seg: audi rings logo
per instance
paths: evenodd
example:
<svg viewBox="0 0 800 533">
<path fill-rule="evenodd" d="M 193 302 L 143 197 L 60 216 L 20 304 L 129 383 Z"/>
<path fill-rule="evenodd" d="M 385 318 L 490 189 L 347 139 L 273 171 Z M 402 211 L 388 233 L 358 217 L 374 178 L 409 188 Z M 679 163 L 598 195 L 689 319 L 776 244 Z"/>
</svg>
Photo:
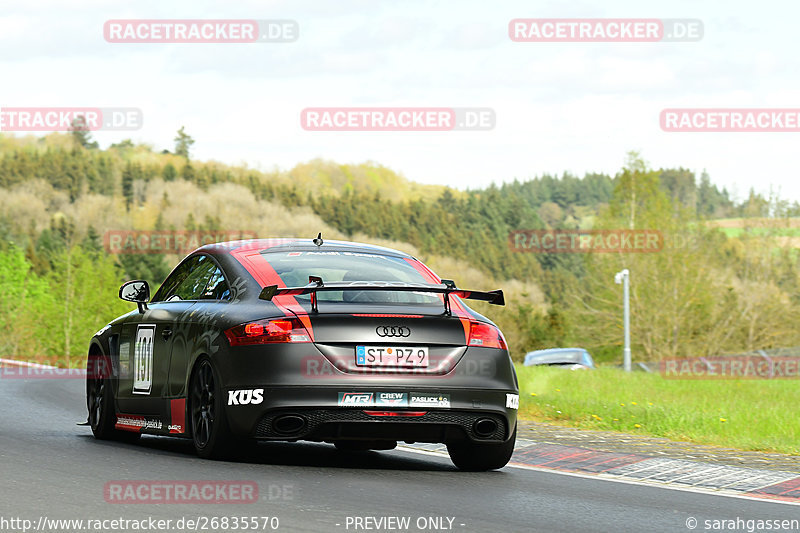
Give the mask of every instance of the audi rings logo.
<svg viewBox="0 0 800 533">
<path fill-rule="evenodd" d="M 410 328 L 405 326 L 377 326 L 376 331 L 377 335 L 381 337 L 409 337 L 411 333 Z"/>
</svg>

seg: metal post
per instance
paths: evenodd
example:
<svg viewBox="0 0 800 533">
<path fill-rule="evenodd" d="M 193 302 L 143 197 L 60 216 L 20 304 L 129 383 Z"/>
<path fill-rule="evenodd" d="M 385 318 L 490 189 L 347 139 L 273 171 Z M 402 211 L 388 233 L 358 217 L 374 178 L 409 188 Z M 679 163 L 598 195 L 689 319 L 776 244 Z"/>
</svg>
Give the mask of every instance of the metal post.
<svg viewBox="0 0 800 533">
<path fill-rule="evenodd" d="M 629 285 L 629 269 L 624 269 L 615 275 L 615 283 L 623 285 L 624 311 L 623 317 L 624 325 L 624 338 L 623 361 L 624 370 L 630 373 L 631 369 L 630 327 Z"/>
</svg>

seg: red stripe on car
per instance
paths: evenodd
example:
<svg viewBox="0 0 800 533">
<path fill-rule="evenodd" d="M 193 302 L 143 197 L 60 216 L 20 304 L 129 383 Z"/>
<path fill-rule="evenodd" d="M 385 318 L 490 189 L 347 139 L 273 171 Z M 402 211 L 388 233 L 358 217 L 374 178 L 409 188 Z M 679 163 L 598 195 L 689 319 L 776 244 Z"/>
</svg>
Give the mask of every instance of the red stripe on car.
<svg viewBox="0 0 800 533">
<path fill-rule="evenodd" d="M 238 260 L 262 287 L 270 285 L 276 285 L 280 288 L 286 288 L 285 284 L 277 273 L 261 254 L 257 250 L 255 253 L 252 249 L 248 251 L 243 251 L 237 250 L 232 253 L 233 257 Z M 272 302 L 287 316 L 297 316 L 301 321 L 307 330 L 313 343 L 314 339 L 313 328 L 310 318 L 305 310 L 292 295 L 284 294 L 273 297 Z"/>
<path fill-rule="evenodd" d="M 462 324 L 465 336 L 465 345 L 469 343 L 469 338 L 471 326 L 470 317 L 468 313 L 462 304 L 461 300 L 456 295 L 450 295 L 450 308 L 452 313 L 458 317 Z M 418 271 L 428 282 L 438 284 L 442 283 L 441 279 L 429 268 L 425 265 L 417 260 L 412 258 L 405 258 L 405 261 Z"/>
<path fill-rule="evenodd" d="M 186 399 L 172 399 L 170 402 L 170 406 L 171 422 L 169 430 L 170 433 L 186 433 L 185 420 L 185 411 Z"/>
</svg>

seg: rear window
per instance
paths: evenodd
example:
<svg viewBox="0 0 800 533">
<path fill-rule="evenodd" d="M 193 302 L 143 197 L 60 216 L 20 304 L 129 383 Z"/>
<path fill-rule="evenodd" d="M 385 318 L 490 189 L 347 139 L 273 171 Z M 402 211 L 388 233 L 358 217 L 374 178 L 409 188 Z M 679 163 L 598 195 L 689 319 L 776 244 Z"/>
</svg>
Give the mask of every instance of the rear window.
<svg viewBox="0 0 800 533">
<path fill-rule="evenodd" d="M 305 251 L 303 252 L 266 252 L 261 254 L 275 271 L 287 287 L 306 286 L 309 282 L 309 276 L 319 276 L 326 282 L 382 281 L 413 283 L 432 283 L 404 258 L 363 252 L 333 251 Z M 317 296 L 319 302 L 435 305 L 442 305 L 442 301 L 438 295 L 422 292 L 356 291 L 341 291 L 319 292 Z M 310 295 L 296 296 L 297 300 L 310 301 Z"/>
</svg>

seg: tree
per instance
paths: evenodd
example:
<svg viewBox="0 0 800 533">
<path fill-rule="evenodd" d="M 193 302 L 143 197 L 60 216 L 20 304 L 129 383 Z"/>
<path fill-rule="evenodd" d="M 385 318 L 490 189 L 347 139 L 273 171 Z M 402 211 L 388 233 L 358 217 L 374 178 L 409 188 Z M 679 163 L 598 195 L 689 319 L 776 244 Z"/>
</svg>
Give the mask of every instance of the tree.
<svg viewBox="0 0 800 533">
<path fill-rule="evenodd" d="M 78 116 L 72 121 L 70 129 L 71 134 L 76 143 L 82 147 L 88 149 L 98 149 L 98 143 L 92 140 L 89 128 L 83 115 Z"/>
<path fill-rule="evenodd" d="M 549 227 L 555 227 L 563 218 L 563 213 L 561 208 L 556 202 L 544 202 L 539 208 L 537 212 L 542 221 Z"/>
<path fill-rule="evenodd" d="M 711 347 L 704 344 L 703 337 L 713 326 L 716 284 L 708 247 L 675 246 L 677 239 L 695 235 L 702 240 L 708 230 L 703 226 L 692 224 L 692 210 L 672 204 L 665 190 L 660 186 L 659 173 L 649 170 L 637 153 L 629 153 L 628 161 L 618 177 L 613 198 L 596 223 L 595 228 L 616 231 L 635 229 L 658 230 L 664 238 L 662 251 L 647 253 L 603 253 L 585 254 L 586 275 L 572 289 L 566 300 L 570 320 L 581 327 L 574 332 L 575 340 L 597 354 L 600 359 L 621 359 L 622 323 L 622 296 L 618 286 L 613 283 L 615 273 L 627 267 L 631 273 L 631 325 L 634 359 L 647 360 L 690 355 L 706 355 Z"/>
<path fill-rule="evenodd" d="M 193 182 L 197 181 L 197 173 L 194 168 L 188 160 L 181 170 L 181 178 L 187 181 Z"/>
<path fill-rule="evenodd" d="M 184 157 L 188 160 L 190 157 L 190 150 L 195 141 L 192 137 L 185 133 L 183 125 L 178 131 L 177 135 L 174 139 L 175 143 L 175 154 Z"/>
<path fill-rule="evenodd" d="M 110 148 L 114 149 L 123 150 L 128 150 L 136 147 L 131 139 L 125 139 L 118 143 L 111 144 Z"/>
<path fill-rule="evenodd" d="M 31 264 L 26 260 L 25 255 L 19 248 L 12 245 L 0 254 L 0 319 L 0 356 L 25 357 L 39 356 L 44 350 L 43 341 L 49 335 L 39 331 L 46 322 L 40 318 L 47 308 L 52 306 L 54 301 L 46 283 L 37 276 L 32 270 Z"/>
<path fill-rule="evenodd" d="M 125 201 L 126 210 L 129 211 L 134 199 L 134 189 L 133 185 L 134 179 L 134 169 L 132 163 L 128 162 L 122 172 L 122 194 Z"/>
<path fill-rule="evenodd" d="M 58 324 L 58 328 L 48 327 L 50 353 L 59 354 L 64 360 L 59 363 L 75 365 L 75 358 L 82 358 L 86 353 L 86 342 L 98 328 L 98 323 L 103 324 L 129 310 L 129 305 L 115 297 L 121 281 L 121 276 L 112 258 L 104 254 L 87 252 L 78 245 L 65 250 L 56 257 L 55 267 L 47 277 L 50 287 L 49 291 L 55 300 L 43 322 L 47 324 Z"/>
<path fill-rule="evenodd" d="M 162 175 L 165 181 L 169 182 L 175 180 L 177 176 L 177 171 L 175 167 L 172 163 L 168 163 L 163 167 Z"/>
</svg>

